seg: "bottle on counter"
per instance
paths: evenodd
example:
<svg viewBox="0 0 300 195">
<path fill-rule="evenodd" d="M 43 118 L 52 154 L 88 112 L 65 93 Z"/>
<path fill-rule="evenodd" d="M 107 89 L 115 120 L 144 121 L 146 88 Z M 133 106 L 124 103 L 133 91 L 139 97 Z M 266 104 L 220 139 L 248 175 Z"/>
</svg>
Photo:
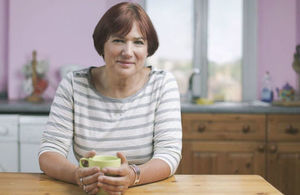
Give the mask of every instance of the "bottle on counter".
<svg viewBox="0 0 300 195">
<path fill-rule="evenodd" d="M 264 76 L 263 79 L 263 84 L 261 94 L 261 101 L 268 102 L 269 102 L 269 103 L 273 101 L 273 96 L 272 83 L 270 73 L 267 71 Z"/>
<path fill-rule="evenodd" d="M 200 70 L 198 68 L 194 68 L 192 73 L 189 79 L 189 92 L 187 93 L 190 93 L 190 97 L 192 101 L 197 99 L 201 97 L 201 84 L 200 86 L 201 79 Z"/>
</svg>

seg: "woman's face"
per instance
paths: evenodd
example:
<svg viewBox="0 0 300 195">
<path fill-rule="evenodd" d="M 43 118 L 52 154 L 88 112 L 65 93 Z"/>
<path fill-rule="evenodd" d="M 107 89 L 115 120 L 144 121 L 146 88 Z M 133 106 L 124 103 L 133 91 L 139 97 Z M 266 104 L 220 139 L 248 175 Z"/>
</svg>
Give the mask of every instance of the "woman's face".
<svg viewBox="0 0 300 195">
<path fill-rule="evenodd" d="M 131 30 L 125 37 L 121 37 L 116 35 L 111 35 L 104 45 L 104 59 L 106 63 L 106 67 L 122 77 L 128 77 L 132 76 L 137 73 L 143 69 L 146 58 L 148 55 L 148 44 L 146 39 L 142 35 L 138 26 L 134 23 Z"/>
</svg>

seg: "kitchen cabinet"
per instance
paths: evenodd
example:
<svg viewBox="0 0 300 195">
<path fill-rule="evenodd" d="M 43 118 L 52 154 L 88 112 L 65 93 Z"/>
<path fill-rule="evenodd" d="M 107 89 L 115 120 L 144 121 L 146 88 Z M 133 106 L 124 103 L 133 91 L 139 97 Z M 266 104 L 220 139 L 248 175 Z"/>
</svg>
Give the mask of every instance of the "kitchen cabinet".
<svg viewBox="0 0 300 195">
<path fill-rule="evenodd" d="M 17 172 L 18 170 L 18 163 L 19 159 L 18 154 L 18 115 L 0 115 L 0 168 L 0 172 Z"/>
<path fill-rule="evenodd" d="M 40 141 L 47 119 L 47 117 L 45 116 L 21 116 L 20 119 L 20 171 L 23 172 L 41 172 L 39 167 L 38 156 Z"/>
<path fill-rule="evenodd" d="M 268 133 L 267 142 L 267 165 L 266 163 L 267 171 L 267 180 L 277 188 L 281 190 L 284 194 L 291 195 L 296 195 L 300 194 L 300 131 L 300 115 L 269 115 L 267 122 L 267 135 Z"/>
<path fill-rule="evenodd" d="M 48 119 L 48 116 L 32 116 L 28 115 L 30 116 L 20 116 L 20 120 L 19 124 L 20 124 L 19 131 L 20 129 L 20 171 L 23 172 L 41 172 L 40 167 L 39 169 L 38 154 L 40 146 L 40 142 L 46 123 Z M 73 151 L 71 148 L 68 157 L 68 159 L 75 164 L 79 164 L 78 163 L 74 156 Z"/>
<path fill-rule="evenodd" d="M 256 174 L 264 176 L 264 166 L 260 166 L 265 163 L 265 155 L 256 148 L 260 148 L 260 143 L 246 143 L 238 142 L 234 143 L 222 142 L 211 142 L 207 143 L 197 142 L 185 142 L 183 145 L 183 157 L 182 172 L 186 174 Z"/>
<path fill-rule="evenodd" d="M 179 167 L 176 173 L 189 174 L 257 174 L 263 176 L 273 185 L 285 194 L 294 195 L 300 194 L 300 186 L 299 188 L 300 179 L 300 115 L 294 114 L 217 114 L 192 113 L 182 113 L 183 139 L 183 157 Z"/>
<path fill-rule="evenodd" d="M 40 144 L 40 142 L 48 117 L 47 115 L 42 116 L 28 115 L 0 114 L 0 156 L 1 154 L 0 163 L 0 172 L 41 172 L 40 167 L 39 169 L 38 155 Z M 69 153 L 68 158 L 73 164 L 78 164 L 78 163 L 71 148 Z"/>
<path fill-rule="evenodd" d="M 264 147 L 265 147 L 265 115 L 250 115 L 228 114 L 188 114 L 186 113 L 182 115 L 183 135 L 183 157 L 180 169 L 181 172 L 185 174 L 258 174 L 264 176 L 265 170 L 264 166 L 260 165 L 265 163 Z"/>
</svg>

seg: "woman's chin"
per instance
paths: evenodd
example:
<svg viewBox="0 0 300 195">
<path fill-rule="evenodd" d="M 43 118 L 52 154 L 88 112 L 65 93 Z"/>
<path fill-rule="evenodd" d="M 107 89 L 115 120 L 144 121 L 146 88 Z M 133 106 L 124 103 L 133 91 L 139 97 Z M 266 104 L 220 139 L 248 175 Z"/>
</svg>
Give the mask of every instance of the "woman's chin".
<svg viewBox="0 0 300 195">
<path fill-rule="evenodd" d="M 117 74 L 115 74 L 119 77 L 124 78 L 132 76 L 136 73 L 135 72 L 132 68 L 121 68 L 117 70 Z"/>
</svg>

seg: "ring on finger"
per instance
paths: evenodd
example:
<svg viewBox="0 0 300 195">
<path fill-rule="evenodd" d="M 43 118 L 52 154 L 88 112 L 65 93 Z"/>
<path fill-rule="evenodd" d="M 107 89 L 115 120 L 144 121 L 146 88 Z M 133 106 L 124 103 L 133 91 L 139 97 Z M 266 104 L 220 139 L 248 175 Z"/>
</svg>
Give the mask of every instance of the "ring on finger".
<svg viewBox="0 0 300 195">
<path fill-rule="evenodd" d="M 80 181 L 81 186 L 85 185 L 83 183 L 83 178 L 81 176 Z"/>
<path fill-rule="evenodd" d="M 87 192 L 86 185 L 83 185 L 83 189 L 86 193 Z"/>
</svg>

